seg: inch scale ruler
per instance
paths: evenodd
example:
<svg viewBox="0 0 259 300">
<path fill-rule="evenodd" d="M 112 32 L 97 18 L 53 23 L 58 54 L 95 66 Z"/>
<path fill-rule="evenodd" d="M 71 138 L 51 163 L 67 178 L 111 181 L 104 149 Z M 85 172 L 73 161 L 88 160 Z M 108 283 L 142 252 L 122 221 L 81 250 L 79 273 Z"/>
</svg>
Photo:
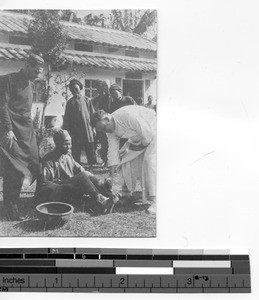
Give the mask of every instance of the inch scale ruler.
<svg viewBox="0 0 259 300">
<path fill-rule="evenodd" d="M 36 248 L 25 249 L 15 248 L 0 248 L 0 292 L 61 292 L 88 293 L 92 292 L 109 293 L 251 293 L 251 285 L 249 255 L 232 252 L 228 250 L 176 250 L 154 249 L 120 249 L 70 248 L 46 248 L 42 249 Z"/>
</svg>

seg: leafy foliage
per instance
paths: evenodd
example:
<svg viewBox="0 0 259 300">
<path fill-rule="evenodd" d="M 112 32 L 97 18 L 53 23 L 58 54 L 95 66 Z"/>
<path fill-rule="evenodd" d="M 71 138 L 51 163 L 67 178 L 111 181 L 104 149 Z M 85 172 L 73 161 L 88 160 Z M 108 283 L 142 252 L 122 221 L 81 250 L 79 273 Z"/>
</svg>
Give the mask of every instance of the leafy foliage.
<svg viewBox="0 0 259 300">
<path fill-rule="evenodd" d="M 81 18 L 77 17 L 77 16 L 75 12 L 71 10 L 61 10 L 60 12 L 61 20 L 75 23 L 81 24 L 82 22 Z"/>
<path fill-rule="evenodd" d="M 65 50 L 67 42 L 68 36 L 64 29 L 63 25 L 61 23 L 61 18 L 59 10 L 35 10 L 30 13 L 33 17 L 28 26 L 28 34 L 30 41 L 32 52 L 42 56 L 45 61 L 47 65 L 46 82 L 46 88 L 44 92 L 43 100 L 45 104 L 43 110 L 42 116 L 41 129 L 44 127 L 45 109 L 50 97 L 51 89 L 50 83 L 51 73 L 51 68 L 55 68 L 62 63 L 61 53 Z"/>
<path fill-rule="evenodd" d="M 28 34 L 33 52 L 37 54 L 41 54 L 44 59 L 46 63 L 52 66 L 56 65 L 60 60 L 61 55 L 63 51 L 66 47 L 68 35 L 65 31 L 63 26 L 60 22 L 61 18 L 58 10 L 36 10 L 32 12 L 33 18 L 29 24 L 28 29 Z"/>
</svg>

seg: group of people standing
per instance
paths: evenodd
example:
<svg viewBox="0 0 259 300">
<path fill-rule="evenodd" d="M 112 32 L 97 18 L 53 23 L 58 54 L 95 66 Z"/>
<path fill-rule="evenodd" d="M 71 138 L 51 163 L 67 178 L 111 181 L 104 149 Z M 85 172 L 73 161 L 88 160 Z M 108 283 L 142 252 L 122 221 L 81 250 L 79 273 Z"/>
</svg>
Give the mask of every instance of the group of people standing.
<svg viewBox="0 0 259 300">
<path fill-rule="evenodd" d="M 69 88 L 73 96 L 66 104 L 63 127 L 54 134 L 55 149 L 39 161 L 37 144 L 31 119 L 32 93 L 31 83 L 43 72 L 44 62 L 42 58 L 34 54 L 29 57 L 25 66 L 20 72 L 6 75 L 0 78 L 0 125 L 1 131 L 0 135 L 3 166 L 3 196 L 4 204 L 11 219 L 17 219 L 19 215 L 18 205 L 20 192 L 23 184 L 30 184 L 37 178 L 36 197 L 44 199 L 48 198 L 52 201 L 57 201 L 73 195 L 80 197 L 90 196 L 99 207 L 99 212 L 109 212 L 114 204 L 118 199 L 112 191 L 113 179 L 116 172 L 121 174 L 123 182 L 131 192 L 135 189 L 137 179 L 141 180 L 143 200 L 150 202 L 149 212 L 155 212 L 156 194 L 156 115 L 155 110 L 137 105 L 133 98 L 122 95 L 121 87 L 116 84 L 110 86 L 104 81 L 98 81 L 98 96 L 91 100 L 82 94 L 83 86 L 81 82 L 75 79 L 70 81 Z M 104 164 L 110 168 L 110 178 L 102 182 L 92 172 L 92 166 L 96 163 L 95 148 L 97 140 L 101 145 L 100 153 Z M 81 150 L 85 151 L 90 168 L 87 172 L 80 164 Z"/>
</svg>

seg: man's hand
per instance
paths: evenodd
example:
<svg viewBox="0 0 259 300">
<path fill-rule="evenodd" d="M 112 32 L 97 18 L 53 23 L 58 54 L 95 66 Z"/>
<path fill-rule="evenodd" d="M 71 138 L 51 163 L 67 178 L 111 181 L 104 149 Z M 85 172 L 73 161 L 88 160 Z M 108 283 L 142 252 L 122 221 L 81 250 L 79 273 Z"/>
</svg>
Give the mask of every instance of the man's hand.
<svg viewBox="0 0 259 300">
<path fill-rule="evenodd" d="M 5 147 L 6 146 L 8 145 L 10 149 L 12 147 L 13 141 L 13 140 L 17 141 L 17 139 L 13 131 L 8 131 L 3 137 L 1 141 L 1 145 Z"/>
</svg>

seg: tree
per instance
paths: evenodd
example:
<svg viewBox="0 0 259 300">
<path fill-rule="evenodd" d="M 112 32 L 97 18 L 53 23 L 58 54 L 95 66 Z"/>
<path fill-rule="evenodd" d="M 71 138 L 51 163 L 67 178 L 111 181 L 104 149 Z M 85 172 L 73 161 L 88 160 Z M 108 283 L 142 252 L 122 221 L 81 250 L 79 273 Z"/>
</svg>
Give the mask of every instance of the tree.
<svg viewBox="0 0 259 300">
<path fill-rule="evenodd" d="M 42 116 L 42 129 L 44 125 L 45 110 L 50 96 L 51 87 L 50 89 L 51 68 L 56 67 L 62 63 L 61 55 L 65 48 L 67 43 L 68 36 L 60 22 L 61 18 L 59 10 L 36 10 L 31 13 L 33 17 L 28 26 L 28 36 L 30 41 L 31 47 L 32 52 L 42 56 L 47 66 L 46 81 L 46 89 L 43 97 L 44 105 Z"/>
<path fill-rule="evenodd" d="M 87 15 L 86 15 L 83 20 L 85 24 L 93 26 L 105 27 L 105 21 L 106 19 L 104 15 L 103 14 L 95 15 L 91 13 Z"/>
<path fill-rule="evenodd" d="M 157 17 L 157 11 L 155 10 L 112 10 L 110 20 L 111 18 L 111 28 L 129 32 L 131 32 L 137 34 L 142 35 L 147 32 L 150 27 L 156 25 Z"/>
<path fill-rule="evenodd" d="M 61 20 L 75 23 L 81 24 L 82 22 L 81 18 L 77 17 L 76 13 L 74 11 L 70 10 L 60 10 L 61 18 Z"/>
<path fill-rule="evenodd" d="M 111 10 L 109 14 L 102 14 L 96 15 L 92 13 L 89 14 L 84 17 L 82 22 L 87 25 L 96 26 L 114 29 L 133 33 L 152 39 L 156 35 L 157 27 L 156 29 L 157 15 L 157 10 L 132 10 L 128 9 L 124 10 L 120 10 Z"/>
</svg>

